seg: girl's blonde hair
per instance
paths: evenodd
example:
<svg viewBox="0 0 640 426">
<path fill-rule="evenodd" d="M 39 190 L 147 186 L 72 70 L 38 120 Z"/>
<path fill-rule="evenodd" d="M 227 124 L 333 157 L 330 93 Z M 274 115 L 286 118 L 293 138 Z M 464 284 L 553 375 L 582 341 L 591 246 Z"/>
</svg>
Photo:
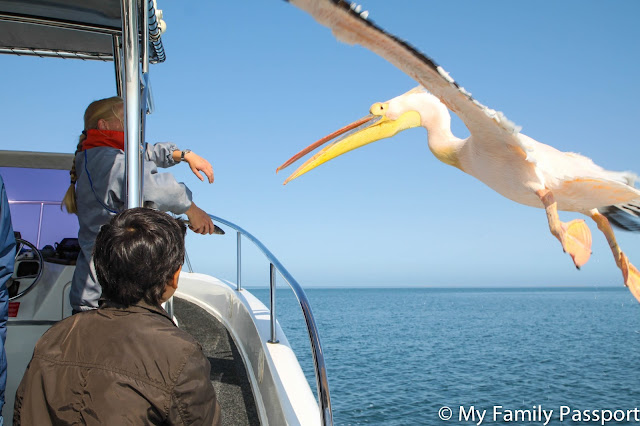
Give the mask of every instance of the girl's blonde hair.
<svg viewBox="0 0 640 426">
<path fill-rule="evenodd" d="M 115 112 L 115 108 L 119 105 L 123 105 L 123 99 L 117 96 L 99 100 L 91 103 L 87 108 L 84 115 L 84 129 L 80 136 L 74 156 L 78 154 L 81 150 L 83 141 L 87 138 L 85 131 L 98 128 L 98 121 L 101 119 L 110 119 L 114 117 L 121 119 Z M 70 171 L 70 177 L 71 183 L 62 201 L 61 210 L 63 205 L 69 214 L 77 214 L 77 207 L 75 185 L 77 178 L 74 159 L 72 167 Z"/>
</svg>

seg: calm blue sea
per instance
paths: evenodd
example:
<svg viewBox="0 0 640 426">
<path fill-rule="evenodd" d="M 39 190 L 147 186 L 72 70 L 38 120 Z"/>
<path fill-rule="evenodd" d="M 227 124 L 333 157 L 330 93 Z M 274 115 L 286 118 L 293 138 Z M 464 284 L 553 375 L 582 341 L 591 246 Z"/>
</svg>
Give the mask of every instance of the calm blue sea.
<svg viewBox="0 0 640 426">
<path fill-rule="evenodd" d="M 640 402 L 640 306 L 625 288 L 614 289 L 306 289 L 319 328 L 327 365 L 335 425 L 373 424 L 377 425 L 512 424 L 517 425 L 640 424 Z M 308 340 L 297 301 L 289 289 L 278 289 L 278 317 L 315 391 L 315 383 Z M 252 289 L 253 293 L 269 306 L 268 289 Z M 440 420 L 439 414 L 452 417 L 447 421 Z M 619 419 L 624 421 L 606 420 L 610 416 Z M 478 411 L 471 417 L 471 406 Z"/>
</svg>

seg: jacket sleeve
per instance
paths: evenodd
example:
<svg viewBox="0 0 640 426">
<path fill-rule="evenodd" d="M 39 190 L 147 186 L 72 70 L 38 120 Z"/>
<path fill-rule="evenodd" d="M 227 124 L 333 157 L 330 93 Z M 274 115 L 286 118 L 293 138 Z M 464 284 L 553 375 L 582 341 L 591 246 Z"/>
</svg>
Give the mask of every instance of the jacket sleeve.
<svg viewBox="0 0 640 426">
<path fill-rule="evenodd" d="M 168 142 L 163 142 L 152 145 L 146 143 L 146 148 L 145 152 L 147 161 L 150 161 L 156 164 L 157 167 L 163 168 L 167 168 L 177 164 L 173 159 L 172 153 L 179 149 L 175 144 Z"/>
<path fill-rule="evenodd" d="M 0 179 L 0 415 L 5 401 L 5 391 L 7 379 L 7 364 L 5 348 L 8 314 L 8 293 L 6 285 L 14 270 L 14 266 L 16 247 L 16 242 L 14 236 L 6 190 L 1 176 Z"/>
<path fill-rule="evenodd" d="M 154 145 L 147 144 L 146 149 L 146 156 L 144 176 L 144 184 L 143 197 L 145 202 L 145 206 L 156 208 L 162 211 L 178 214 L 185 213 L 191 205 L 192 194 L 188 187 L 182 183 L 177 182 L 174 176 L 169 173 L 158 173 L 158 167 L 167 168 L 176 164 L 172 156 L 173 151 L 178 150 L 177 145 L 170 143 L 158 143 Z"/>
<path fill-rule="evenodd" d="M 171 397 L 168 419 L 168 425 L 202 425 L 206 426 L 213 425 L 217 426 L 221 425 L 221 412 L 213 386 L 210 380 L 210 363 L 198 346 L 188 357 L 175 385 Z"/>
<path fill-rule="evenodd" d="M 16 391 L 14 403 L 13 420 L 13 426 L 20 426 L 22 423 L 21 419 L 24 401 L 26 384 L 30 377 L 32 372 L 31 370 L 33 359 L 28 365 L 21 381 Z"/>
<path fill-rule="evenodd" d="M 143 195 L 145 206 L 156 208 L 162 211 L 178 214 L 185 213 L 191 205 L 192 195 L 188 187 L 182 183 L 177 182 L 174 176 L 170 173 L 158 173 L 157 167 L 152 161 L 145 162 Z"/>
<path fill-rule="evenodd" d="M 8 200 L 3 180 L 0 175 L 0 337 L 4 343 L 6 332 L 6 326 L 8 307 L 8 296 L 6 287 L 6 283 L 13 273 L 14 269 L 16 242 L 14 236 Z"/>
</svg>

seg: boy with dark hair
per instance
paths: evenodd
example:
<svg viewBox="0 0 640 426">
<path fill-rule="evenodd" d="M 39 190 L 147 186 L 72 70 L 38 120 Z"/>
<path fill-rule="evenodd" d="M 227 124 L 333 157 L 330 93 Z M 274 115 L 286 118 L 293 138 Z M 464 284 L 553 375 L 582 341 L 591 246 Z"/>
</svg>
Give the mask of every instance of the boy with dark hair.
<svg viewBox="0 0 640 426">
<path fill-rule="evenodd" d="M 94 249 L 94 263 L 104 299 L 99 309 L 80 313 L 57 323 L 43 335 L 36 345 L 33 356 L 16 394 L 14 425 L 85 424 L 220 425 L 220 410 L 210 379 L 210 365 L 199 345 L 190 335 L 176 327 L 160 305 L 171 297 L 177 288 L 179 275 L 185 254 L 184 244 L 185 224 L 164 213 L 146 208 L 137 208 L 123 211 L 100 229 Z"/>
</svg>

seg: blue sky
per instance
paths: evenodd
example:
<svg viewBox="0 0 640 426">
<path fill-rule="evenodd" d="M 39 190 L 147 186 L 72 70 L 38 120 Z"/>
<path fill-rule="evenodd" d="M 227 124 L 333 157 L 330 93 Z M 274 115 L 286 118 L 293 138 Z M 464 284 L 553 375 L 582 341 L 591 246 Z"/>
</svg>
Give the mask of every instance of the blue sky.
<svg viewBox="0 0 640 426">
<path fill-rule="evenodd" d="M 512 203 L 458 170 L 438 162 L 427 148 L 426 130 L 413 129 L 338 158 L 283 187 L 288 169 L 276 176 L 274 169 L 297 151 L 325 135 L 367 114 L 371 103 L 387 100 L 414 87 L 416 83 L 389 63 L 361 47 L 344 45 L 307 15 L 284 1 L 218 2 L 159 1 L 169 28 L 163 37 L 168 59 L 150 71 L 157 111 L 148 119 L 148 141 L 172 141 L 211 160 L 216 175 L 214 185 L 201 184 L 182 164 L 170 170 L 193 190 L 196 203 L 211 213 L 239 224 L 264 242 L 303 286 L 622 286 L 622 279 L 603 237 L 592 223 L 593 257 L 579 272 L 549 232 L 544 211 Z M 394 2 L 374 0 L 362 3 L 371 20 L 433 58 L 482 103 L 505 113 L 526 135 L 565 151 L 580 152 L 608 169 L 640 171 L 640 148 L 636 127 L 640 117 L 640 54 L 640 29 L 634 19 L 640 14 L 640 3 L 631 1 L 446 1 Z M 3 148 L 73 153 L 82 124 L 82 113 L 89 102 L 115 93 L 111 63 L 0 56 L 3 80 L 0 135 Z M 188 246 L 192 263 L 199 271 L 235 280 L 235 234 L 229 230 L 227 237 L 189 235 Z M 243 279 L 246 285 L 262 285 L 268 278 L 268 266 L 245 241 Z M 617 240 L 633 262 L 640 267 L 640 238 L 620 230 Z M 454 133 L 462 138 L 468 134 L 459 120 L 454 119 Z M 565 213 L 560 218 L 568 220 L 579 216 Z"/>
</svg>

